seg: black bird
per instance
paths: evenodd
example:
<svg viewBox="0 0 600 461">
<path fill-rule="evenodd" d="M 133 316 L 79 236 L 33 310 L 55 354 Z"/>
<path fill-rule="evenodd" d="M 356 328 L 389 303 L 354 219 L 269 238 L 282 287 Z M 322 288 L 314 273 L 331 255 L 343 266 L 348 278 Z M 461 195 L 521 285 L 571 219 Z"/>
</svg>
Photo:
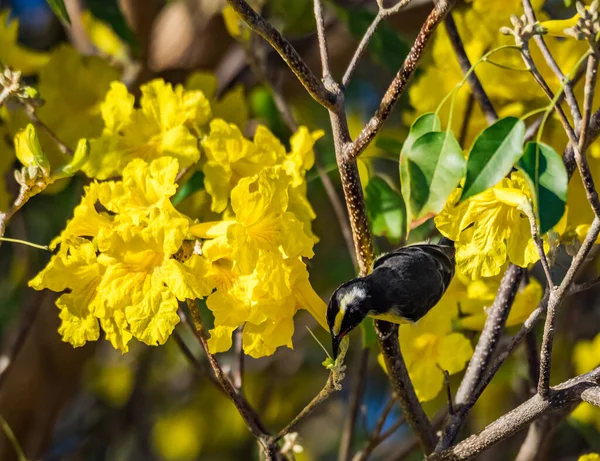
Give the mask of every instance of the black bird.
<svg viewBox="0 0 600 461">
<path fill-rule="evenodd" d="M 341 285 L 333 294 L 327 309 L 327 320 L 332 338 L 333 358 L 337 357 L 340 342 L 343 337 L 362 322 L 367 316 L 396 323 L 415 322 L 424 316 L 440 299 L 450 284 L 455 272 L 455 255 L 454 242 L 443 237 L 438 244 L 418 244 L 404 247 L 383 255 L 374 262 L 373 271 L 365 277 L 356 278 Z"/>
</svg>

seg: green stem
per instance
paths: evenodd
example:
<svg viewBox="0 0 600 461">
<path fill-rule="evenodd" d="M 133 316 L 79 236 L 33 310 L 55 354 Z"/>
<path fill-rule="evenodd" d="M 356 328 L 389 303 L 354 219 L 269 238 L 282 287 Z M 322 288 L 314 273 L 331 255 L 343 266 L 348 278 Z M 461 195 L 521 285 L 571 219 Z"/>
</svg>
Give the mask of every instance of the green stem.
<svg viewBox="0 0 600 461">
<path fill-rule="evenodd" d="M 486 53 L 474 63 L 468 71 L 464 75 L 462 79 L 449 94 L 446 95 L 436 109 L 435 114 L 437 115 L 447 100 L 456 93 L 464 86 L 467 81 L 469 77 L 475 70 L 478 65 L 483 62 L 487 62 L 489 57 L 493 54 L 499 51 L 506 49 L 515 49 L 521 51 L 521 48 L 515 45 L 505 45 L 498 47 L 491 50 Z M 450 113 L 450 120 L 452 116 Z"/>
<path fill-rule="evenodd" d="M 0 425 L 7 438 L 11 443 L 14 449 L 17 456 L 17 461 L 28 461 L 14 433 L 7 422 L 4 417 L 0 416 Z"/>
<path fill-rule="evenodd" d="M 0 237 L 0 241 L 4 241 L 8 242 L 21 244 L 33 247 L 39 249 L 43 250 L 50 251 L 48 246 L 35 244 L 27 241 L 22 240 L 3 237 Z"/>
</svg>

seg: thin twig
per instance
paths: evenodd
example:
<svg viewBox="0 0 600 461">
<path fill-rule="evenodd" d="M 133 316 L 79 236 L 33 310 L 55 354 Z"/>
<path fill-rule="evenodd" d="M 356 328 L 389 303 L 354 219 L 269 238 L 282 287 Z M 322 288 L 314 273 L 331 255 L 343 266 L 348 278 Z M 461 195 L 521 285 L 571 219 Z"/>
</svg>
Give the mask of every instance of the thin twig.
<svg viewBox="0 0 600 461">
<path fill-rule="evenodd" d="M 573 284 L 570 289 L 568 294 L 570 295 L 585 291 L 592 288 L 596 286 L 600 283 L 600 276 L 592 279 L 588 281 L 582 282 L 578 284 Z"/>
<path fill-rule="evenodd" d="M 27 101 L 19 100 L 19 102 L 22 106 L 25 113 L 31 122 L 37 127 L 43 130 L 52 140 L 57 146 L 63 155 L 67 156 L 69 158 L 73 157 L 74 151 L 70 147 L 60 140 L 56 134 L 43 122 L 39 118 L 36 113 L 35 108 L 31 103 Z"/>
<path fill-rule="evenodd" d="M 209 374 L 209 371 L 206 365 L 197 358 L 189 348 L 181 336 L 177 331 L 174 331 L 172 335 L 174 341 L 177 345 L 193 368 L 199 376 L 205 377 L 214 384 L 216 385 L 217 389 L 223 392 L 223 389 L 213 375 Z"/>
<path fill-rule="evenodd" d="M 590 126 L 590 122 L 593 98 L 596 85 L 597 75 L 598 59 L 593 52 L 588 58 L 587 62 L 586 79 L 584 90 L 584 107 L 583 118 L 581 124 L 581 132 L 577 146 L 574 150 L 574 156 L 586 193 L 589 202 L 596 216 L 600 218 L 600 201 L 586 156 L 586 151 L 588 143 L 588 133 Z"/>
<path fill-rule="evenodd" d="M 238 14 L 251 29 L 270 43 L 271 45 L 279 54 L 313 98 L 322 105 L 327 108 L 333 108 L 336 102 L 335 94 L 327 90 L 321 81 L 310 69 L 293 46 L 267 21 L 253 10 L 245 0 L 227 0 L 227 2 Z"/>
<path fill-rule="evenodd" d="M 340 449 L 338 455 L 338 461 L 347 461 L 349 457 L 355 430 L 356 423 L 360 409 L 365 389 L 370 349 L 365 347 L 361 351 L 358 358 L 358 366 L 355 367 L 356 370 L 353 382 L 354 384 L 352 392 L 350 396 L 350 404 L 348 410 L 348 414 L 345 420 L 340 443 Z"/>
<path fill-rule="evenodd" d="M 466 74 L 471 70 L 472 65 L 467 55 L 462 41 L 451 13 L 449 13 L 444 20 L 447 32 L 460 66 L 463 73 Z M 467 80 L 473 94 L 484 114 L 488 123 L 491 124 L 497 120 L 498 116 L 492 104 L 475 72 L 475 71 L 469 73 Z"/>
<path fill-rule="evenodd" d="M 322 75 L 324 79 L 332 78 L 329 65 L 329 57 L 327 41 L 325 34 L 325 27 L 323 10 L 321 0 L 314 0 L 314 14 L 316 22 L 316 26 L 320 53 L 322 69 Z"/>
<path fill-rule="evenodd" d="M 346 88 L 349 84 L 354 73 L 358 65 L 377 29 L 382 20 L 398 12 L 404 7 L 409 4 L 411 0 L 402 0 L 392 7 L 384 8 L 379 4 L 378 12 L 367 30 L 363 36 L 346 70 L 342 79 L 342 87 Z"/>
<path fill-rule="evenodd" d="M 455 412 L 454 413 L 454 408 L 452 395 L 450 383 L 450 375 L 448 371 L 443 369 L 445 388 L 447 396 L 448 410 L 448 415 L 453 416 Z"/>
<path fill-rule="evenodd" d="M 565 76 L 552 55 L 542 35 L 535 34 L 534 38 L 543 55 L 545 60 L 560 82 L 564 82 Z M 581 116 L 575 94 L 574 94 L 572 82 L 566 81 L 564 91 L 566 100 L 572 114 L 576 131 L 578 131 L 581 120 Z M 522 0 L 524 11 L 528 21 L 531 24 L 535 24 L 537 20 L 530 0 Z"/>
<path fill-rule="evenodd" d="M 324 387 L 319 393 L 295 418 L 274 437 L 274 442 L 279 440 L 289 433 L 301 422 L 308 416 L 319 406 L 329 398 L 337 389 L 336 389 L 333 376 L 330 374 Z"/>
<path fill-rule="evenodd" d="M 344 158 L 349 159 L 355 159 L 364 151 L 380 130 L 390 114 L 396 102 L 404 92 L 419 63 L 427 44 L 437 27 L 455 4 L 455 0 L 439 0 L 427 18 L 415 40 L 401 68 L 389 86 L 377 110 L 358 136 L 355 141 L 344 147 Z"/>
<path fill-rule="evenodd" d="M 543 242 L 540 236 L 532 203 L 528 202 L 527 208 L 525 211 L 529 221 L 532 238 L 536 246 L 542 267 L 545 274 L 547 284 L 550 289 L 554 289 L 554 284 L 550 267 L 546 254 L 544 250 Z"/>
<path fill-rule="evenodd" d="M 551 102 L 554 100 L 555 96 L 551 89 L 539 71 L 533 59 L 527 43 L 525 43 L 521 49 L 521 55 L 530 72 L 534 79 L 542 89 Z M 565 132 L 572 144 L 577 145 L 578 138 L 565 113 L 561 105 L 557 103 L 558 104 L 554 104 L 554 109 L 557 114 Z"/>
</svg>

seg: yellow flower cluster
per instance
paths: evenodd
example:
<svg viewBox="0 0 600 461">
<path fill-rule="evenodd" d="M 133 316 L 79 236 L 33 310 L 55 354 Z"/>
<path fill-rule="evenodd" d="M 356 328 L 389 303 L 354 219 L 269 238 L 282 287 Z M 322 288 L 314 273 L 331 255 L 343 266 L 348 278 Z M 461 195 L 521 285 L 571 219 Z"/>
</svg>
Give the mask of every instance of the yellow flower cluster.
<svg viewBox="0 0 600 461">
<path fill-rule="evenodd" d="M 315 215 L 306 196 L 305 172 L 314 164 L 313 144 L 323 133 L 311 133 L 304 126 L 290 139 L 290 153 L 266 127 L 258 126 L 253 141 L 245 138 L 237 125 L 212 117 L 211 102 L 223 113 L 232 108 L 240 116 L 235 104 L 242 99 L 230 98 L 227 105 L 210 100 L 197 88 L 211 82 L 204 74 L 193 75 L 187 87 L 170 85 L 158 79 L 141 86 L 140 108 L 134 107 L 134 98 L 122 83 L 114 81 L 99 107 L 104 127 L 99 137 L 91 140 L 91 157 L 82 170 L 97 181 L 122 175 L 121 181 L 92 182 L 62 234 L 51 245 L 58 250 L 44 270 L 29 283 L 33 288 L 64 292 L 57 301 L 62 322 L 59 331 L 74 347 L 99 338 L 100 327 L 114 347 L 125 352 L 132 337 L 150 345 L 163 344 L 179 321 L 178 302 L 204 297 L 216 317 L 209 344 L 214 352 L 227 350 L 231 345 L 231 332 L 242 326 L 245 353 L 255 357 L 272 354 L 279 345 L 292 346 L 293 318 L 299 307 L 307 308 L 324 327 L 325 305 L 312 289 L 303 258 L 311 258 L 316 239 L 310 227 Z M 181 170 L 197 165 L 202 169 L 213 212 L 222 219 L 211 222 L 201 222 L 176 210 L 170 201 L 177 189 L 176 179 Z M 183 246 L 192 247 L 197 238 L 196 252 L 187 259 L 178 258 Z"/>
<path fill-rule="evenodd" d="M 125 352 L 132 337 L 151 345 L 164 344 L 178 321 L 178 301 L 206 296 L 212 288 L 206 275 L 208 268 L 205 260 L 199 255 L 193 255 L 183 263 L 171 257 L 180 249 L 189 228 L 190 221 L 175 210 L 169 200 L 176 190 L 174 183 L 178 170 L 178 161 L 165 156 L 149 164 L 139 159 L 133 161 L 124 169 L 122 181 L 94 183 L 87 187 L 81 204 L 76 207 L 73 218 L 59 237 L 52 243 L 52 247 L 61 246 L 46 267 L 29 284 L 36 289 L 48 288 L 58 292 L 69 290 L 57 300 L 62 322 L 59 331 L 65 340 L 76 346 L 98 339 L 100 325 L 113 346 Z M 107 211 L 97 212 L 97 205 L 104 207 Z"/>
</svg>

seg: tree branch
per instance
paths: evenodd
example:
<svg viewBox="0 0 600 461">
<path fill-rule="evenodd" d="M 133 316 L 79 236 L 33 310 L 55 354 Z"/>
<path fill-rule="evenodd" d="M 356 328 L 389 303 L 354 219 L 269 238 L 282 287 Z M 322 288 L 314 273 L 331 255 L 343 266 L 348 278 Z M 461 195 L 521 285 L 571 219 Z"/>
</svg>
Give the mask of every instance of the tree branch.
<svg viewBox="0 0 600 461">
<path fill-rule="evenodd" d="M 460 66 L 463 73 L 466 74 L 471 70 L 472 65 L 467 55 L 462 41 L 451 13 L 448 13 L 444 21 L 449 38 Z M 479 79 L 474 71 L 469 73 L 467 80 L 473 95 L 485 115 L 488 125 L 493 123 L 499 118 Z"/>
<path fill-rule="evenodd" d="M 419 63 L 427 44 L 437 27 L 454 5 L 456 0 L 439 0 L 427 18 L 415 40 L 401 68 L 389 86 L 377 110 L 353 143 L 344 146 L 344 158 L 349 159 L 356 159 L 367 147 L 380 130 L 400 96 L 404 93 L 408 83 Z"/>
<path fill-rule="evenodd" d="M 600 232 L 600 218 L 596 217 L 593 222 L 583 243 L 577 254 L 574 258 L 564 278 L 559 287 L 553 290 L 550 294 L 548 308 L 540 354 L 540 379 L 538 385 L 538 393 L 545 398 L 549 395 L 550 389 L 551 359 L 557 312 L 573 281 L 577 273 L 595 242 Z"/>
<path fill-rule="evenodd" d="M 535 34 L 534 38 L 544 57 L 548 65 L 561 83 L 565 80 L 565 76 L 552 55 L 543 37 L 543 36 Z M 572 114 L 576 131 L 578 131 L 581 121 L 581 116 L 576 97 L 573 90 L 573 86 L 571 81 L 566 81 L 564 91 L 566 100 Z M 527 19 L 530 24 L 535 24 L 537 21 L 534 10 L 531 3 L 531 0 L 523 0 L 522 2 Z"/>
<path fill-rule="evenodd" d="M 322 105 L 327 108 L 333 108 L 336 102 L 335 98 L 335 94 L 327 90 L 323 84 L 310 69 L 293 46 L 267 21 L 250 7 L 245 0 L 227 0 L 227 2 L 238 14 L 251 29 L 270 43 L 271 45 L 278 53 L 313 98 Z"/>
<path fill-rule="evenodd" d="M 567 382 L 556 388 L 552 394 L 546 399 L 537 394 L 516 408 L 490 424 L 477 434 L 471 436 L 462 442 L 440 453 L 436 453 L 427 459 L 431 461 L 454 461 L 470 459 L 489 448 L 493 445 L 517 433 L 537 419 L 544 415 L 581 400 L 583 391 L 595 387 L 595 383 L 588 380 L 586 375 L 573 380 Z"/>
<path fill-rule="evenodd" d="M 375 321 L 376 331 L 383 354 L 387 371 L 393 386 L 394 392 L 403 410 L 403 414 L 416 436 L 423 451 L 427 455 L 434 450 L 437 440 L 435 432 L 416 395 L 400 350 L 398 331 L 398 325 L 380 321 Z"/>
</svg>

